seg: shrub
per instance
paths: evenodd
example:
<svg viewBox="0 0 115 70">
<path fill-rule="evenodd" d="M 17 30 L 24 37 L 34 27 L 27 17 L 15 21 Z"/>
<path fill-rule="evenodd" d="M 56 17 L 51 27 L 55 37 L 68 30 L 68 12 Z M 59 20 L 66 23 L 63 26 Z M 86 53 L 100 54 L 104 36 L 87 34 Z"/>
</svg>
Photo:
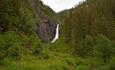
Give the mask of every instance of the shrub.
<svg viewBox="0 0 115 70">
<path fill-rule="evenodd" d="M 21 47 L 20 37 L 15 33 L 16 32 L 10 31 L 8 32 L 4 33 L 6 34 L 1 34 L 0 37 L 0 58 L 2 59 L 7 56 L 14 56 L 18 57 L 21 52 L 20 48 L 21 50 L 20 46 Z"/>
<path fill-rule="evenodd" d="M 93 48 L 93 38 L 90 36 L 86 36 L 86 38 L 79 41 L 77 47 L 76 46 L 76 51 L 77 55 L 82 56 L 80 57 L 84 57 L 90 55 L 91 55 Z"/>
<path fill-rule="evenodd" d="M 107 63 L 110 59 L 111 53 L 110 49 L 111 45 L 110 47 L 111 43 L 111 39 L 110 41 L 106 36 L 102 35 L 99 35 L 96 39 L 96 41 L 94 51 L 94 57 L 100 58 L 103 62 L 103 63 Z"/>
</svg>

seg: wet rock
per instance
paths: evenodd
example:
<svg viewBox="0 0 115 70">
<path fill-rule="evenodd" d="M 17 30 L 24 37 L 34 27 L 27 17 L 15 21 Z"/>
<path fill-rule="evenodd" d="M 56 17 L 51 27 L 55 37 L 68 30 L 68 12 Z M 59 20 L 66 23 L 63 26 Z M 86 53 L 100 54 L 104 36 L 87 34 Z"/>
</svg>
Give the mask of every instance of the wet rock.
<svg viewBox="0 0 115 70">
<path fill-rule="evenodd" d="M 36 32 L 38 36 L 43 40 L 41 41 L 47 42 L 45 43 L 52 42 L 50 41 L 54 38 L 55 34 L 55 31 L 57 23 L 52 21 L 48 18 L 45 18 L 44 22 L 42 23 L 37 24 L 36 27 Z"/>
</svg>

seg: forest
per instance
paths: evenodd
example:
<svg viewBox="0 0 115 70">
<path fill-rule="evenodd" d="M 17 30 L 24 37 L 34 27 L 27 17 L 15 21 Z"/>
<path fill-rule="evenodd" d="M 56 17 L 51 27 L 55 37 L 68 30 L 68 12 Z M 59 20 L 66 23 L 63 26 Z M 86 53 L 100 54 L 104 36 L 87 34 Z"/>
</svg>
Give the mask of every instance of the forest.
<svg viewBox="0 0 115 70">
<path fill-rule="evenodd" d="M 115 70 L 115 0 L 87 0 L 83 2 L 71 9 L 65 10 L 58 13 L 56 13 L 48 6 L 44 5 L 42 1 L 40 0 L 0 0 L 0 70 Z M 56 42 L 52 44 L 51 41 L 54 36 L 56 24 L 60 24 L 60 37 Z"/>
</svg>

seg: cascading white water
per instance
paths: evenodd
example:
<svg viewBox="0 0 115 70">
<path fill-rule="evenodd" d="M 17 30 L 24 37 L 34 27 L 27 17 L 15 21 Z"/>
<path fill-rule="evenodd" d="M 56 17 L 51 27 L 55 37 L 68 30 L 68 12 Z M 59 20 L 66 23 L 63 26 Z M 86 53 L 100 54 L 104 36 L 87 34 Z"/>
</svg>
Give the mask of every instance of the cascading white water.
<svg viewBox="0 0 115 70">
<path fill-rule="evenodd" d="M 50 42 L 52 43 L 55 43 L 56 41 L 59 37 L 59 24 L 57 24 L 55 35 L 54 39 Z"/>
</svg>

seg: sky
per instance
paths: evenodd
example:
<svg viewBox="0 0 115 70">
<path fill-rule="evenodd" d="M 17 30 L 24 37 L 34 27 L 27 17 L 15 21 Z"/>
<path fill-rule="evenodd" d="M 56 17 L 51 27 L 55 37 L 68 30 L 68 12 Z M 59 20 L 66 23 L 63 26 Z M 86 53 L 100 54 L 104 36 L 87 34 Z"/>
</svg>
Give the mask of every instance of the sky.
<svg viewBox="0 0 115 70">
<path fill-rule="evenodd" d="M 48 5 L 48 6 L 54 10 L 55 12 L 59 12 L 63 10 L 72 8 L 73 7 L 78 4 L 80 4 L 78 3 L 86 0 L 42 0 L 44 4 Z"/>
</svg>

